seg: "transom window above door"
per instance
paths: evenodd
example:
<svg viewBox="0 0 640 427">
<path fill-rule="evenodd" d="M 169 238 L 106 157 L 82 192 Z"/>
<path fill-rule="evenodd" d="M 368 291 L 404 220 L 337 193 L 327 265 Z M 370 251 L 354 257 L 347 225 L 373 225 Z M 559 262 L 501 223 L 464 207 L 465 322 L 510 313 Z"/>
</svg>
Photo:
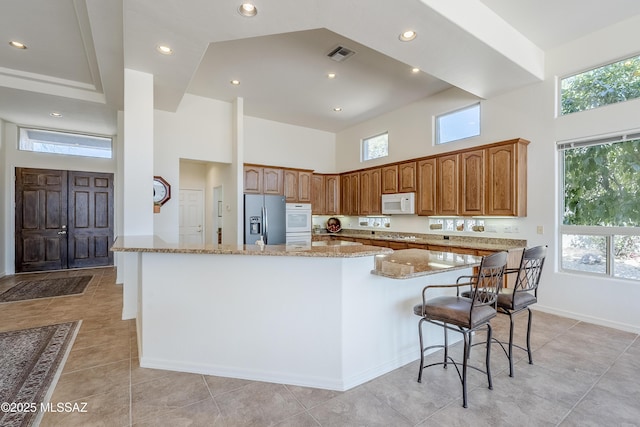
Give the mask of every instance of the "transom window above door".
<svg viewBox="0 0 640 427">
<path fill-rule="evenodd" d="M 27 151 L 88 157 L 105 158 L 112 158 L 112 138 L 108 137 L 55 131 L 24 128 L 20 128 L 19 145 L 20 150 Z"/>
</svg>

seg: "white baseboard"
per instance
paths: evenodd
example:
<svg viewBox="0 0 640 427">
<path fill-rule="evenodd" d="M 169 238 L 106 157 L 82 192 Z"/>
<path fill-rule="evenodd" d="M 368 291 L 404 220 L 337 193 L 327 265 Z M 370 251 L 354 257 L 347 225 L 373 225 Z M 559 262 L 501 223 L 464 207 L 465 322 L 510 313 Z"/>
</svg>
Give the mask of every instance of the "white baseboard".
<svg viewBox="0 0 640 427">
<path fill-rule="evenodd" d="M 547 313 L 565 317 L 585 322 L 616 329 L 637 334 L 640 334 L 640 326 L 617 322 L 592 316 L 588 316 L 577 313 L 536 304 L 537 305 L 531 307 L 534 311 L 536 310 Z"/>
</svg>

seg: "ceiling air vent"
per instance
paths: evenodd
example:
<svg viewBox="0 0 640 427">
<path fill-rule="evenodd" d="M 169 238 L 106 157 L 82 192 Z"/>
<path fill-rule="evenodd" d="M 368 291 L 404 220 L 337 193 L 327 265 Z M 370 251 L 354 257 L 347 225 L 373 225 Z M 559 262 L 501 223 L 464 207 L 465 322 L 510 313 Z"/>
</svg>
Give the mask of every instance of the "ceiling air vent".
<svg viewBox="0 0 640 427">
<path fill-rule="evenodd" d="M 356 53 L 355 52 L 349 49 L 342 46 L 338 46 L 330 52 L 329 52 L 327 56 L 331 58 L 333 60 L 337 62 L 341 62 L 354 55 Z"/>
</svg>

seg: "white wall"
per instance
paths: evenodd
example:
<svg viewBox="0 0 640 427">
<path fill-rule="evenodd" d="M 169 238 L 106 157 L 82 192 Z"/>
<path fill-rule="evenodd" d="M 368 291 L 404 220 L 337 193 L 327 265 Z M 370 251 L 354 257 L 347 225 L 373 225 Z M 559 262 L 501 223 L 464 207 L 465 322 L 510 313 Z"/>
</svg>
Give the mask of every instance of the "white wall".
<svg viewBox="0 0 640 427">
<path fill-rule="evenodd" d="M 333 173 L 336 169 L 336 153 L 335 134 L 328 132 L 261 119 L 253 117 L 244 116 L 245 132 L 244 162 L 314 170 L 318 173 Z"/>
<path fill-rule="evenodd" d="M 482 136 L 436 147 L 432 146 L 432 116 L 473 103 L 474 97 L 456 89 L 448 90 L 337 134 L 336 140 L 337 150 L 341 153 L 336 160 L 338 171 L 344 171 L 377 165 L 373 163 L 359 163 L 359 147 L 361 138 L 389 130 L 390 144 L 390 156 L 379 163 L 391 162 L 469 147 L 492 142 L 520 137 L 532 141 L 528 148 L 528 217 L 509 220 L 521 231 L 503 236 L 528 240 L 528 245 L 549 244 L 549 252 L 540 292 L 538 308 L 576 318 L 636 332 L 640 332 L 640 312 L 632 304 L 640 299 L 640 287 L 636 282 L 588 277 L 558 272 L 558 190 L 556 141 L 632 129 L 640 129 L 640 100 L 630 101 L 556 119 L 556 76 L 563 76 L 639 53 L 637 41 L 633 36 L 640 25 L 640 18 L 635 18 L 547 53 L 546 60 L 546 79 L 542 82 L 486 100 L 482 100 Z M 424 227 L 427 222 L 416 217 L 392 217 L 392 226 L 399 230 L 413 226 Z M 537 225 L 543 225 L 544 234 L 536 234 Z"/>
<path fill-rule="evenodd" d="M 169 242 L 178 242 L 178 202 L 177 193 L 183 186 L 180 180 L 180 159 L 185 159 L 230 164 L 232 160 L 232 104 L 187 94 L 186 93 L 176 113 L 156 110 L 154 114 L 154 175 L 160 175 L 171 184 L 174 197 L 163 206 L 160 213 L 154 215 L 154 233 Z"/>
</svg>

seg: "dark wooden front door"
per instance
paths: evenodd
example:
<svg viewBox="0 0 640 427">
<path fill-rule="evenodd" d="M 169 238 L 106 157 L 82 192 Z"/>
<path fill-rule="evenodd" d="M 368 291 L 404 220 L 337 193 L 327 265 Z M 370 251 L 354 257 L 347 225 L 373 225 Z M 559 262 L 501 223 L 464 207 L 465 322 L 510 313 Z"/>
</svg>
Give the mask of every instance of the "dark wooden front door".
<svg viewBox="0 0 640 427">
<path fill-rule="evenodd" d="M 103 173 L 16 168 L 16 272 L 55 270 L 72 268 L 113 265 L 113 256 L 108 247 L 113 240 L 113 174 Z"/>
</svg>

